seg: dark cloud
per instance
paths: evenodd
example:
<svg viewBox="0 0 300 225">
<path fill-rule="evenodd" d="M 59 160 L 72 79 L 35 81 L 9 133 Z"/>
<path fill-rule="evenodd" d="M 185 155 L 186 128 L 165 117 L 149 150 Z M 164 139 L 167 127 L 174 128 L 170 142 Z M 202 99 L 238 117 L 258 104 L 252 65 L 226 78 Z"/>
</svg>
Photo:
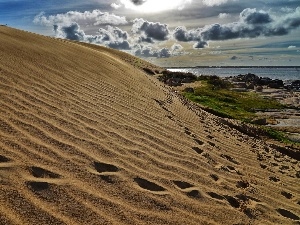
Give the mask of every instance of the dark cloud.
<svg viewBox="0 0 300 225">
<path fill-rule="evenodd" d="M 271 16 L 266 12 L 264 11 L 257 11 L 256 9 L 252 9 L 246 8 L 248 9 L 243 10 L 241 14 L 240 15 L 241 19 L 245 21 L 246 23 L 251 24 L 263 24 L 272 22 Z"/>
<path fill-rule="evenodd" d="M 148 58 L 148 57 L 163 58 L 167 58 L 172 56 L 173 55 L 171 51 L 167 48 L 158 49 L 154 49 L 150 46 L 147 46 L 138 45 L 134 46 L 135 49 L 134 54 L 137 56 Z"/>
<path fill-rule="evenodd" d="M 241 38 L 254 38 L 262 36 L 268 37 L 273 36 L 280 36 L 289 34 L 293 30 L 300 27 L 300 6 L 295 11 L 287 15 L 273 19 L 271 15 L 264 11 L 258 11 L 255 9 L 244 9 L 240 14 L 240 18 L 238 22 L 231 23 L 227 24 L 214 24 L 205 26 L 202 28 L 188 30 L 184 27 L 177 27 L 174 31 L 173 35 L 176 40 L 186 42 L 196 42 L 193 48 L 203 48 L 207 46 L 207 42 L 212 41 L 218 41 Z"/>
<path fill-rule="evenodd" d="M 141 36 L 142 37 L 139 37 L 138 41 L 139 43 L 144 42 L 150 43 L 154 43 L 153 38 Z"/>
<path fill-rule="evenodd" d="M 174 31 L 174 34 L 173 34 L 176 40 L 184 42 L 194 41 L 196 36 L 192 34 L 194 30 L 188 31 L 187 30 L 185 27 L 181 26 L 180 27 L 176 27 Z"/>
<path fill-rule="evenodd" d="M 145 3 L 147 1 L 145 0 L 131 0 L 132 3 L 136 5 L 141 5 Z"/>
<path fill-rule="evenodd" d="M 73 23 L 69 26 L 65 26 L 60 28 L 60 32 L 63 33 L 65 38 L 72 40 L 80 41 L 84 40 L 85 35 L 84 31 L 80 29 L 80 27 L 77 23 Z M 58 31 L 59 27 L 55 27 L 53 28 L 57 30 L 55 31 Z"/>
<path fill-rule="evenodd" d="M 81 31 L 80 25 L 76 23 L 72 23 L 71 25 L 62 26 L 54 25 L 54 30 L 57 37 L 65 38 L 67 39 L 85 42 L 104 45 L 112 48 L 124 50 L 130 50 L 131 48 L 129 43 L 127 39 L 128 39 L 128 32 L 124 31 L 117 27 L 108 26 L 107 25 L 105 29 L 101 27 L 96 35 L 87 35 L 82 29 Z"/>
<path fill-rule="evenodd" d="M 168 39 L 168 36 L 170 32 L 167 24 L 162 24 L 158 22 L 154 23 L 155 22 L 150 22 L 143 19 L 134 19 L 133 22 L 132 32 L 136 34 L 140 34 L 142 38 L 140 40 L 148 42 L 153 42 L 154 40 L 163 41 Z"/>
<path fill-rule="evenodd" d="M 200 41 L 196 43 L 192 46 L 197 49 L 198 48 L 204 48 L 209 45 L 208 44 L 208 43 L 204 41 Z"/>
<path fill-rule="evenodd" d="M 121 41 L 120 43 L 120 41 L 116 41 L 108 43 L 108 47 L 116 49 L 126 50 L 130 50 L 131 49 L 130 46 L 129 42 L 125 40 Z"/>
</svg>

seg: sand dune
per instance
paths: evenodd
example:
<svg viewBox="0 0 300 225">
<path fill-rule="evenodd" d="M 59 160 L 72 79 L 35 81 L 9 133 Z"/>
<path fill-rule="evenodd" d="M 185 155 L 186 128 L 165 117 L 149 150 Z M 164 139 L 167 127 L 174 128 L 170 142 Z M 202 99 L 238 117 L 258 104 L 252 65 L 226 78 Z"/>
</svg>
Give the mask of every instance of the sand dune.
<svg viewBox="0 0 300 225">
<path fill-rule="evenodd" d="M 297 157 L 292 158 L 281 153 L 275 146 L 237 131 L 225 120 L 211 115 L 185 100 L 151 76 L 138 69 L 145 66 L 160 69 L 127 54 L 101 47 L 45 37 L 6 27 L 0 27 L 0 224 L 196 224 L 299 224 L 300 209 L 299 164 Z"/>
</svg>

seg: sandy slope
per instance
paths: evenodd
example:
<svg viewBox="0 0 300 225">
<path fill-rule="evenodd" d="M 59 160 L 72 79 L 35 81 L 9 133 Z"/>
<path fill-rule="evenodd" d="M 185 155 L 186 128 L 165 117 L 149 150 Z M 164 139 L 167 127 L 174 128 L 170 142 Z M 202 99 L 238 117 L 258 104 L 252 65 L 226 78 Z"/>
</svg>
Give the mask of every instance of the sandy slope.
<svg viewBox="0 0 300 225">
<path fill-rule="evenodd" d="M 241 133 L 230 127 L 226 121 L 209 114 L 183 99 L 152 77 L 138 70 L 125 61 L 126 55 L 100 47 L 92 48 L 86 45 L 36 35 L 6 27 L 0 27 L 0 224 L 198 224 L 299 224 L 300 209 L 299 176 L 299 161 L 279 153 L 275 147 Z"/>
</svg>

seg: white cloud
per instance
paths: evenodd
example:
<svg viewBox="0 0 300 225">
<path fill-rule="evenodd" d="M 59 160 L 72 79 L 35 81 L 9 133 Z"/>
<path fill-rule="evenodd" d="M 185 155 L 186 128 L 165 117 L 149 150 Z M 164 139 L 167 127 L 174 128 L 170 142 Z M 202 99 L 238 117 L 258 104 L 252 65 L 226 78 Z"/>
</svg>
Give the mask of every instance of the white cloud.
<svg viewBox="0 0 300 225">
<path fill-rule="evenodd" d="M 86 25 L 87 24 L 90 23 L 94 25 L 107 24 L 115 25 L 126 24 L 128 23 L 125 17 L 119 16 L 106 12 L 102 12 L 96 9 L 92 11 L 79 12 L 77 11 L 70 11 L 66 13 L 46 16 L 44 12 L 39 13 L 41 14 L 36 15 L 33 21 L 36 24 L 40 24 L 45 26 L 62 25 L 69 25 L 73 23 L 74 22 L 80 22 L 84 21 Z"/>
<path fill-rule="evenodd" d="M 112 2 L 111 7 L 115 9 L 118 9 L 123 6 L 120 4 L 113 3 Z"/>
<path fill-rule="evenodd" d="M 296 48 L 296 46 L 288 46 L 289 50 L 290 49 Z"/>
<path fill-rule="evenodd" d="M 188 4 L 192 3 L 193 0 L 174 0 L 170 1 L 162 0 L 119 0 L 119 4 L 123 5 L 125 8 L 138 11 L 141 12 L 158 12 L 175 9 L 180 10 L 184 9 Z"/>
<path fill-rule="evenodd" d="M 217 16 L 221 19 L 225 19 L 231 17 L 231 15 L 227 13 L 221 13 Z"/>
<path fill-rule="evenodd" d="M 226 3 L 230 1 L 237 1 L 235 0 L 203 0 L 203 4 L 207 6 L 218 6 Z"/>
</svg>

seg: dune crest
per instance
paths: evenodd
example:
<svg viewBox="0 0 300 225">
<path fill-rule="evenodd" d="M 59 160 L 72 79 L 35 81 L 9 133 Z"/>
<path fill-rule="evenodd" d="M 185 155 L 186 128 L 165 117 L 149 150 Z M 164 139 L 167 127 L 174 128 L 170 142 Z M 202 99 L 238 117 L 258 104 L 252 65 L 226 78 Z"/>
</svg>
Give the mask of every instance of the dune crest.
<svg viewBox="0 0 300 225">
<path fill-rule="evenodd" d="M 298 224 L 300 214 L 299 161 L 281 153 L 274 146 L 242 133 L 228 124 L 229 122 L 208 113 L 189 102 L 151 76 L 138 69 L 147 66 L 154 70 L 162 69 L 127 54 L 102 47 L 46 37 L 6 27 L 0 27 L 0 215 L 0 224 L 196 224 Z"/>
</svg>

